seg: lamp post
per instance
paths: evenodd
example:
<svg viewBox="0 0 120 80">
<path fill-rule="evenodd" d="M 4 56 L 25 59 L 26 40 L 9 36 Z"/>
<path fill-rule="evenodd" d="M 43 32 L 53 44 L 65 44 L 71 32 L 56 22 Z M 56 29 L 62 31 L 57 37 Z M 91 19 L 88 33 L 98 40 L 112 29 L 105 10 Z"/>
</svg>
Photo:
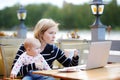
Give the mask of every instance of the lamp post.
<svg viewBox="0 0 120 80">
<path fill-rule="evenodd" d="M 24 21 L 26 18 L 27 11 L 25 10 L 23 6 L 20 6 L 19 10 L 17 12 L 17 16 L 19 21 L 20 19 L 20 24 L 18 29 L 17 36 L 19 38 L 26 38 L 27 30 L 26 25 L 25 27 Z"/>
<path fill-rule="evenodd" d="M 90 3 L 91 7 L 91 9 L 94 16 L 95 14 L 96 19 L 94 23 L 92 24 L 91 29 L 92 41 L 96 41 L 105 40 L 105 36 L 106 26 L 101 23 L 100 18 L 100 17 L 103 13 L 104 8 L 104 4 L 102 0 L 92 0 L 94 1 Z"/>
</svg>

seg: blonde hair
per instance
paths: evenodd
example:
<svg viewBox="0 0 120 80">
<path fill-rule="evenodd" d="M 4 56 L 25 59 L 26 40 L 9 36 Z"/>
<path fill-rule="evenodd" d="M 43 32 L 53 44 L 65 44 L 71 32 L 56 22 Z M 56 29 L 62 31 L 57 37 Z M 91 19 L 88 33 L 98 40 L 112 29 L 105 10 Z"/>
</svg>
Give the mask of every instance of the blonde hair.
<svg viewBox="0 0 120 80">
<path fill-rule="evenodd" d="M 25 49 L 30 48 L 31 48 L 35 45 L 39 43 L 36 42 L 39 42 L 40 43 L 38 39 L 34 38 L 26 38 L 24 41 L 24 45 Z"/>
<path fill-rule="evenodd" d="M 34 37 L 38 39 L 39 39 L 40 43 L 43 39 L 43 35 L 45 31 L 46 32 L 49 28 L 54 27 L 58 27 L 59 23 L 57 23 L 51 19 L 48 19 L 44 18 L 40 20 L 39 20 L 36 25 L 34 31 Z"/>
</svg>

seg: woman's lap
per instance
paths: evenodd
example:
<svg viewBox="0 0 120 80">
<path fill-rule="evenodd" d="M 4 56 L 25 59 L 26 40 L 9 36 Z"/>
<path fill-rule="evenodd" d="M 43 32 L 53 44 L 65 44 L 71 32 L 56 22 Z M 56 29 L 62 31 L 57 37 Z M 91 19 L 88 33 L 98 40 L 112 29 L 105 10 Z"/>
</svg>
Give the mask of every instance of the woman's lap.
<svg viewBox="0 0 120 80">
<path fill-rule="evenodd" d="M 55 80 L 55 78 L 49 76 L 45 76 L 36 74 L 32 74 L 32 71 L 28 72 L 29 73 L 25 76 L 24 76 L 22 80 Z"/>
<path fill-rule="evenodd" d="M 38 78 L 34 78 L 30 76 L 25 76 L 25 78 L 24 76 L 22 80 L 55 80 L 55 78 L 48 76 L 43 76 Z"/>
</svg>

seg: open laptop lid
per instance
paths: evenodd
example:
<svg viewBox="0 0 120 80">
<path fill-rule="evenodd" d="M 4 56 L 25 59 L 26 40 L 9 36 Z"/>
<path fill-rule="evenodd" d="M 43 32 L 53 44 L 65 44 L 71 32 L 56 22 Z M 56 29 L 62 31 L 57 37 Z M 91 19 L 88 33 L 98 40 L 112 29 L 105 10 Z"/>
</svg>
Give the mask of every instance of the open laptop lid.
<svg viewBox="0 0 120 80">
<path fill-rule="evenodd" d="M 107 63 L 109 55 L 109 51 L 111 47 L 111 43 L 113 42 L 110 41 L 102 41 L 98 42 L 91 42 L 88 56 L 86 67 L 86 69 L 91 69 L 105 66 Z"/>
</svg>

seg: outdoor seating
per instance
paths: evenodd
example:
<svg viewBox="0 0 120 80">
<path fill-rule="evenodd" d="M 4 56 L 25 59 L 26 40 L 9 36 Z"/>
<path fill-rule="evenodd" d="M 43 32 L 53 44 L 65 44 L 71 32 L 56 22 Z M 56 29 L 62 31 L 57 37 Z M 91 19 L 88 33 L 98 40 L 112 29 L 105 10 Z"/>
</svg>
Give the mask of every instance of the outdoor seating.
<svg viewBox="0 0 120 80">
<path fill-rule="evenodd" d="M 20 45 L 4 45 L 6 46 L 2 45 L 4 46 L 0 46 L 0 52 L 2 57 L 1 61 L 2 59 L 1 63 L 2 62 L 1 70 L 4 70 L 2 71 L 3 73 L 4 78 L 5 77 L 9 77 L 10 75 L 10 73 L 13 61 L 15 57 L 16 53 L 18 49 L 18 46 Z"/>
<path fill-rule="evenodd" d="M 116 62 L 120 62 L 120 51 L 114 51 L 116 50 L 112 51 L 114 50 L 110 51 L 110 53 L 109 57 L 108 62 L 112 62 L 112 63 Z"/>
<path fill-rule="evenodd" d="M 116 62 L 120 62 L 120 40 L 112 40 L 112 44 L 110 54 L 108 61 L 109 62 L 113 63 Z"/>
<path fill-rule="evenodd" d="M 9 79 L 11 69 L 13 61 L 17 52 L 19 47 L 20 47 L 20 43 L 21 45 L 23 41 L 23 39 L 4 39 L 6 38 L 0 40 L 0 74 L 2 78 L 6 80 Z"/>
</svg>

